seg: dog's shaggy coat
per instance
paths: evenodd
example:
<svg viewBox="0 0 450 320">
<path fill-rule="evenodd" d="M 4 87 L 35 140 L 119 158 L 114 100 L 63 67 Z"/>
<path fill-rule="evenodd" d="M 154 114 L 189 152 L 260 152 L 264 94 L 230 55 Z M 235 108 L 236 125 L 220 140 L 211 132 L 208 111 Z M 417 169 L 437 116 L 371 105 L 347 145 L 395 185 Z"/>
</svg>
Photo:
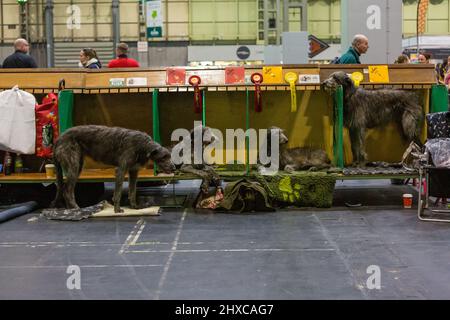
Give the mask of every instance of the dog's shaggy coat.
<svg viewBox="0 0 450 320">
<path fill-rule="evenodd" d="M 147 134 L 139 131 L 116 127 L 110 127 L 95 125 L 84 125 L 70 128 L 61 135 L 54 146 L 53 157 L 56 170 L 57 186 L 57 194 L 51 206 L 60 208 L 64 199 L 66 208 L 78 208 L 74 194 L 74 189 L 83 165 L 84 156 L 90 156 L 93 160 L 116 167 L 115 180 L 115 188 L 113 199 L 115 212 L 124 212 L 120 207 L 120 202 L 124 177 L 127 171 L 129 175 L 129 199 L 131 208 L 137 208 L 136 199 L 136 185 L 139 169 L 144 166 L 151 160 L 155 161 L 163 172 L 168 173 L 174 172 L 175 168 L 171 160 L 171 155 L 168 150 L 157 143 Z M 63 182 L 63 170 L 66 176 L 66 183 Z"/>
<path fill-rule="evenodd" d="M 268 127 L 267 138 L 267 153 L 270 157 L 271 153 L 270 147 L 271 145 L 271 131 L 278 131 L 279 143 L 279 169 L 290 172 L 301 170 L 316 170 L 328 168 L 330 167 L 330 160 L 323 149 L 304 147 L 287 148 L 288 138 L 286 135 L 284 130 L 276 126 Z"/>
<path fill-rule="evenodd" d="M 202 163 L 198 164 L 194 164 L 194 156 L 196 149 L 194 143 L 194 135 L 195 129 L 191 129 L 189 137 L 184 137 L 182 141 L 177 144 L 182 150 L 183 144 L 189 143 L 191 152 L 190 157 L 190 163 L 181 163 L 175 167 L 182 172 L 192 174 L 197 176 L 202 179 L 201 189 L 203 193 L 207 194 L 209 190 L 211 183 L 216 186 L 221 186 L 221 181 L 220 177 L 214 169 L 214 167 L 205 163 L 203 157 L 203 152 L 206 146 L 214 142 L 217 138 L 209 127 L 202 126 L 201 130 L 202 142 L 201 154 L 197 156 L 202 159 Z"/>
<path fill-rule="evenodd" d="M 339 71 L 332 74 L 323 83 L 325 90 L 329 92 L 334 92 L 338 86 L 343 86 L 344 114 L 344 125 L 349 131 L 354 164 L 363 165 L 367 160 L 367 155 L 364 147 L 366 130 L 372 128 L 383 126 L 394 120 L 401 130 L 403 138 L 408 142 L 414 141 L 419 142 L 419 139 L 424 118 L 424 113 L 422 108 L 415 93 L 402 90 L 386 89 L 369 91 L 355 86 L 350 78 L 345 72 Z"/>
</svg>

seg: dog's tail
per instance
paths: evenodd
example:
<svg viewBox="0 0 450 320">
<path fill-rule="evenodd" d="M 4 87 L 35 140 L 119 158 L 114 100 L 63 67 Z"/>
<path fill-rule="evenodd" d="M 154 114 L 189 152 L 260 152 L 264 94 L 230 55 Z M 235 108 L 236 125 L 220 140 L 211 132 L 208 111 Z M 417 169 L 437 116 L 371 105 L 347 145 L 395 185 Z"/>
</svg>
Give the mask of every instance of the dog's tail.
<svg viewBox="0 0 450 320">
<path fill-rule="evenodd" d="M 421 136 L 424 118 L 424 114 L 420 105 L 419 107 L 411 108 L 403 113 L 402 118 L 401 125 L 402 123 L 403 134 L 409 144 L 409 142 L 413 141 L 421 145 Z"/>
</svg>

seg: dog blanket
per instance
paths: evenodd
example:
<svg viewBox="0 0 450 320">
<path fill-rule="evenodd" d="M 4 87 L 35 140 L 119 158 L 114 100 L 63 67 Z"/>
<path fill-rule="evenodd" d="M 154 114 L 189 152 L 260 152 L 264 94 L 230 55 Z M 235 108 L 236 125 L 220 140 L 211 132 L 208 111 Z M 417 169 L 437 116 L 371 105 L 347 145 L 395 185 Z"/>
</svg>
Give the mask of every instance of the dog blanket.
<svg viewBox="0 0 450 320">
<path fill-rule="evenodd" d="M 237 181 L 231 182 L 226 185 L 224 191 L 224 199 L 218 204 L 217 209 L 224 209 L 230 211 L 244 212 L 259 211 L 275 211 L 275 210 L 270 203 L 269 197 L 263 186 L 259 183 L 250 181 L 246 179 L 242 179 Z"/>
<path fill-rule="evenodd" d="M 126 217 L 135 216 L 156 215 L 160 215 L 159 211 L 161 207 L 152 207 L 140 209 L 134 209 L 123 207 L 124 211 L 123 213 L 114 213 L 114 206 L 110 204 L 106 201 L 103 201 L 95 205 L 83 208 L 76 209 L 72 209 L 52 208 L 42 210 L 41 217 L 44 217 L 50 220 L 60 220 L 79 221 L 91 217 Z"/>
</svg>

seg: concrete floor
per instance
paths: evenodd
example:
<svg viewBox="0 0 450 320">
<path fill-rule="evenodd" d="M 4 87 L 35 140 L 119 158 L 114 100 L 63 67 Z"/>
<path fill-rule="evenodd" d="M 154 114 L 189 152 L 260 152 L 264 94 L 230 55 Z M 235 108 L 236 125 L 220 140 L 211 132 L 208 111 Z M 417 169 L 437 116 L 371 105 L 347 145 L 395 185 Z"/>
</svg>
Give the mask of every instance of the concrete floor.
<svg viewBox="0 0 450 320">
<path fill-rule="evenodd" d="M 27 221 L 39 214 L 32 213 L 0 225 L 0 299 L 277 299 L 450 299 L 450 224 L 420 222 L 416 217 L 416 209 L 401 209 L 401 193 L 414 191 L 408 186 L 393 186 L 386 180 L 338 182 L 335 194 L 335 206 L 330 210 L 292 209 L 268 213 L 242 214 L 202 213 L 184 209 L 166 209 L 158 217 L 90 219 L 79 222 L 62 222 L 45 220 Z M 369 289 L 367 268 L 372 265 L 380 267 L 380 289 Z M 71 264 L 80 267 L 80 289 L 68 289 L 67 284 L 74 277 L 66 270 Z M 358 208 L 344 207 L 346 202 L 359 202 L 363 205 Z M 190 188 L 181 186 L 176 191 L 182 193 Z"/>
</svg>

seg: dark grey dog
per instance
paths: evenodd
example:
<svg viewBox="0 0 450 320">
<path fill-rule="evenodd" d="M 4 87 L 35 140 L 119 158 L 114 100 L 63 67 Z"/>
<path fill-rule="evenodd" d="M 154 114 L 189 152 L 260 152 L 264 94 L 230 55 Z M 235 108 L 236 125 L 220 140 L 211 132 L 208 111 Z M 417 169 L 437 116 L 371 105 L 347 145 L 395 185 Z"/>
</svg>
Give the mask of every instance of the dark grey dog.
<svg viewBox="0 0 450 320">
<path fill-rule="evenodd" d="M 279 139 L 279 165 L 280 169 L 289 172 L 300 170 L 315 170 L 329 168 L 330 166 L 330 161 L 325 151 L 317 148 L 303 147 L 287 148 L 288 138 L 286 135 L 284 130 L 276 126 L 268 127 L 267 138 L 267 153 L 269 157 L 271 154 L 270 145 L 271 147 L 271 132 L 274 130 L 278 131 Z"/>
<path fill-rule="evenodd" d="M 203 154 L 204 148 L 215 141 L 217 138 L 209 127 L 203 126 L 198 130 L 202 129 L 201 130 L 202 139 L 201 154 L 197 155 L 198 159 L 202 160 L 200 164 L 194 164 L 194 157 L 196 150 L 195 145 L 194 132 L 195 128 L 190 130 L 190 135 L 183 138 L 174 148 L 177 147 L 178 150 L 183 149 L 183 144 L 189 143 L 191 152 L 190 157 L 190 163 L 182 163 L 175 166 L 182 172 L 194 174 L 202 179 L 201 189 L 204 194 L 208 193 L 211 182 L 216 186 L 220 186 L 221 180 L 219 176 L 214 169 L 214 166 L 204 163 Z"/>
<path fill-rule="evenodd" d="M 393 120 L 399 126 L 404 139 L 408 142 L 415 141 L 420 143 L 419 139 L 424 118 L 424 113 L 422 107 L 418 102 L 418 98 L 415 93 L 402 90 L 386 89 L 369 91 L 355 86 L 350 78 L 344 71 L 335 72 L 327 79 L 323 83 L 324 89 L 330 93 L 335 91 L 340 84 L 343 88 L 344 110 L 344 125 L 349 131 L 354 164 L 363 165 L 367 159 L 367 155 L 364 146 L 366 129 L 384 126 Z"/>
<path fill-rule="evenodd" d="M 96 161 L 116 167 L 115 180 L 115 190 L 113 198 L 115 213 L 124 212 L 120 207 L 120 202 L 123 182 L 125 174 L 129 172 L 129 199 L 131 208 L 137 208 L 136 199 L 136 185 L 139 169 L 144 166 L 152 159 L 164 173 L 170 173 L 174 171 L 175 167 L 171 160 L 171 155 L 169 151 L 157 143 L 147 134 L 143 132 L 117 127 L 110 127 L 95 125 L 84 125 L 71 128 L 63 133 L 56 142 L 53 152 L 53 158 L 56 170 L 57 186 L 57 193 L 51 207 L 60 207 L 64 198 L 66 208 L 78 208 L 74 195 L 74 189 L 83 165 L 84 155 L 89 156 Z M 63 169 L 66 176 L 66 182 L 63 184 Z"/>
</svg>

